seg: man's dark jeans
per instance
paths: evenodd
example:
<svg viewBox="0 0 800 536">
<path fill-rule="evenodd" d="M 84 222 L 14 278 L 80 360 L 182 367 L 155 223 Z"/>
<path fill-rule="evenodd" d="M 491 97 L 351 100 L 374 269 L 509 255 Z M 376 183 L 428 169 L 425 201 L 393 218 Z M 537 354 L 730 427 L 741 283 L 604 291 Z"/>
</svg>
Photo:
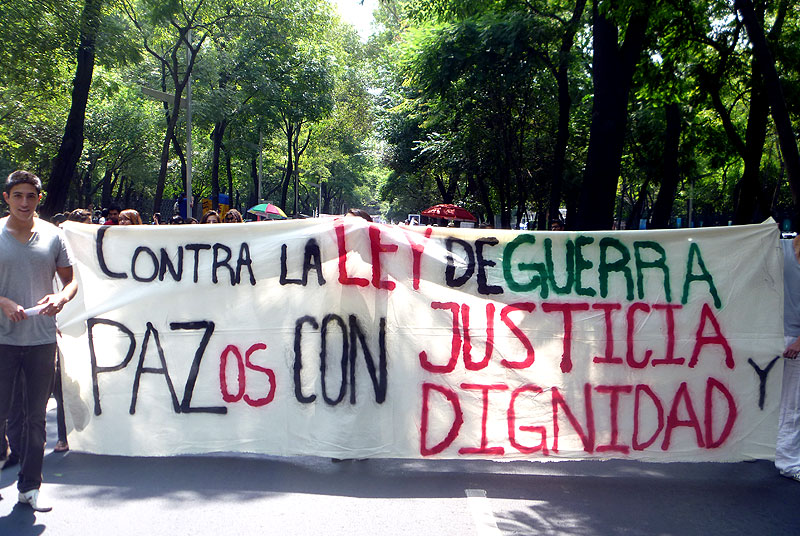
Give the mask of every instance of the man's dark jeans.
<svg viewBox="0 0 800 536">
<path fill-rule="evenodd" d="M 45 428 L 47 403 L 53 384 L 55 369 L 56 343 L 42 345 L 28 346 L 0 345 L 0 423 L 5 422 L 9 415 L 17 372 L 21 369 L 24 374 L 25 404 L 26 436 L 23 440 L 24 449 L 17 487 L 19 491 L 24 492 L 40 488 L 42 480 L 42 469 L 46 435 Z"/>
</svg>

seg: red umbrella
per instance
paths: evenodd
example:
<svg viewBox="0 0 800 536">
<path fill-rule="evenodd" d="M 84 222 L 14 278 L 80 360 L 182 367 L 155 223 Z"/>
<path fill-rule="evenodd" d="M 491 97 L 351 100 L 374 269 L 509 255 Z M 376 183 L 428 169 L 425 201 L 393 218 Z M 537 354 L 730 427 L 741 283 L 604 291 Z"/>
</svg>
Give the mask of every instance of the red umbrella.
<svg viewBox="0 0 800 536">
<path fill-rule="evenodd" d="M 422 211 L 420 215 L 442 219 L 477 222 L 477 218 L 464 208 L 451 204 L 437 204 Z"/>
</svg>

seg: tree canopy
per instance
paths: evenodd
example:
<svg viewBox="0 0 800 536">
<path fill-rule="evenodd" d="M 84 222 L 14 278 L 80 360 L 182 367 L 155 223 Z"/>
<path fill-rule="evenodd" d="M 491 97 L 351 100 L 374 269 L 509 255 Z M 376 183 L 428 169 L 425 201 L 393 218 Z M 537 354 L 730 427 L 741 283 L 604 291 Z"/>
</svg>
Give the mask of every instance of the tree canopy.
<svg viewBox="0 0 800 536">
<path fill-rule="evenodd" d="M 459 203 L 493 226 L 543 228 L 563 216 L 572 230 L 756 223 L 772 215 L 786 230 L 799 222 L 800 162 L 796 132 L 800 126 L 800 21 L 798 0 L 672 0 L 655 4 L 638 0 L 380 0 L 372 36 L 363 40 L 326 0 L 93 0 L 39 1 L 5 0 L 0 9 L 5 24 L 0 29 L 0 172 L 26 167 L 40 175 L 46 185 L 45 216 L 79 206 L 121 204 L 149 213 L 170 213 L 184 190 L 191 163 L 194 206 L 227 204 L 243 211 L 260 201 L 271 201 L 290 214 L 341 213 L 354 206 L 397 222 L 435 203 Z M 191 92 L 193 147 L 187 147 L 187 109 L 177 104 Z M 142 87 L 168 94 L 162 102 L 143 95 Z"/>
</svg>

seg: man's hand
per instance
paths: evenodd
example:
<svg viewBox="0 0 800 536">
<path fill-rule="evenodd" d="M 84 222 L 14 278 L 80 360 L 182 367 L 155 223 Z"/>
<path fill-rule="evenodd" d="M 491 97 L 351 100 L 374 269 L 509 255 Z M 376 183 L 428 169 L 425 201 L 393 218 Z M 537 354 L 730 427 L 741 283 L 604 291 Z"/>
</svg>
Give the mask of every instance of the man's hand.
<svg viewBox="0 0 800 536">
<path fill-rule="evenodd" d="M 2 308 L 3 314 L 13 322 L 17 322 L 23 320 L 27 317 L 22 306 L 7 298 L 3 297 L 0 300 L 0 308 Z"/>
<path fill-rule="evenodd" d="M 39 313 L 40 314 L 50 316 L 54 316 L 61 311 L 64 305 L 68 300 L 61 292 L 53 294 L 47 295 L 38 302 L 37 305 L 46 305 Z"/>
<path fill-rule="evenodd" d="M 799 337 L 786 348 L 782 356 L 791 359 L 796 359 L 800 353 L 800 337 Z"/>
</svg>

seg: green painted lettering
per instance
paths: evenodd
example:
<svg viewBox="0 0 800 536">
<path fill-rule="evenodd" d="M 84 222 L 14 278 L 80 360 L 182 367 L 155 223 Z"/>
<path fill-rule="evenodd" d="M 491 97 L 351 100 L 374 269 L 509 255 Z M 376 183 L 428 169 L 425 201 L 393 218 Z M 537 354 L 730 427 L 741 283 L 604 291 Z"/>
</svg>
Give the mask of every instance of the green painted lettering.
<svg viewBox="0 0 800 536">
<path fill-rule="evenodd" d="M 536 242 L 533 234 L 521 234 L 506 245 L 503 255 L 503 272 L 505 280 L 510 290 L 517 292 L 528 292 L 533 291 L 536 287 L 540 287 L 540 294 L 542 299 L 548 298 L 547 276 L 547 272 L 543 263 L 522 262 L 518 263 L 516 267 L 520 272 L 535 272 L 527 282 L 519 282 L 514 279 L 513 272 L 514 266 L 512 260 L 515 252 L 521 245 L 526 244 L 532 245 Z"/>
<path fill-rule="evenodd" d="M 596 290 L 590 287 L 582 287 L 582 272 L 591 269 L 594 265 L 592 262 L 584 258 L 581 251 L 583 247 L 591 244 L 594 242 L 594 238 L 586 236 L 578 236 L 575 241 L 575 289 L 577 294 L 583 296 L 596 296 Z"/>
<path fill-rule="evenodd" d="M 627 248 L 622 242 L 615 238 L 605 237 L 600 240 L 600 258 L 598 267 L 600 287 L 600 294 L 604 299 L 608 294 L 608 280 L 610 272 L 619 272 L 623 274 L 625 278 L 627 290 L 626 299 L 630 301 L 634 300 L 633 285 L 633 279 L 631 271 L 628 265 L 631 257 Z M 619 252 L 620 258 L 612 262 L 608 262 L 608 251 L 610 247 Z"/>
<path fill-rule="evenodd" d="M 698 245 L 694 241 L 690 244 L 685 281 L 683 287 L 683 293 L 681 303 L 685 305 L 688 301 L 690 283 L 697 281 L 704 281 L 708 284 L 709 292 L 713 296 L 714 304 L 717 309 L 721 308 L 721 302 L 714 284 L 713 279 L 710 273 L 706 268 Z M 693 273 L 693 267 L 695 262 L 695 258 L 701 273 L 697 274 Z"/>
<path fill-rule="evenodd" d="M 574 284 L 575 279 L 574 275 L 575 261 L 575 244 L 570 240 L 566 241 L 565 263 L 566 265 L 566 283 L 562 286 L 558 285 L 555 278 L 555 269 L 553 260 L 552 241 L 550 238 L 546 238 L 544 243 L 545 249 L 545 265 L 548 276 L 549 285 L 557 295 L 565 295 L 570 293 Z"/>
<path fill-rule="evenodd" d="M 644 281 L 644 270 L 657 268 L 662 270 L 663 274 L 663 282 L 666 302 L 671 302 L 671 293 L 669 271 L 665 249 L 658 243 L 654 241 L 636 241 L 634 244 L 634 250 L 637 274 L 638 299 L 644 299 L 645 292 Z M 653 260 L 644 260 L 642 257 L 643 250 L 653 250 L 661 256 Z"/>
</svg>

